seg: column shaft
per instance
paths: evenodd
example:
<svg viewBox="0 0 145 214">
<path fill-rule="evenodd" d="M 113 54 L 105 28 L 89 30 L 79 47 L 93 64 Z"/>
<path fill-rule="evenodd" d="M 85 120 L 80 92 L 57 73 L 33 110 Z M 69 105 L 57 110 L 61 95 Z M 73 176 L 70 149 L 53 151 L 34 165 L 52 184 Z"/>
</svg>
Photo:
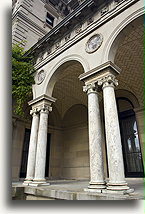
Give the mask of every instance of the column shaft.
<svg viewBox="0 0 145 214">
<path fill-rule="evenodd" d="M 26 175 L 25 183 L 27 183 L 31 182 L 31 179 L 32 181 L 34 177 L 35 167 L 36 150 L 37 142 L 38 129 L 39 123 L 39 114 L 33 113 L 33 116 L 31 130 L 30 140 L 29 149 L 28 159 L 27 168 L 27 177 Z"/>
<path fill-rule="evenodd" d="M 36 158 L 35 173 L 35 177 L 33 181 L 39 183 L 44 183 L 45 181 L 45 170 L 46 154 L 47 140 L 47 136 L 48 118 L 48 110 L 44 109 L 46 110 L 42 109 L 40 113 L 40 120 L 39 125 L 38 138 L 37 147 Z"/>
<path fill-rule="evenodd" d="M 107 189 L 114 190 L 123 190 L 128 189 L 127 183 L 125 182 L 124 169 L 124 168 L 121 139 L 120 132 L 118 116 L 116 101 L 115 96 L 114 87 L 115 83 L 111 79 L 109 76 L 109 82 L 105 81 L 103 85 L 103 92 L 104 104 L 105 124 L 106 137 L 107 149 L 108 162 L 109 172 L 109 181 Z"/>
<path fill-rule="evenodd" d="M 105 188 L 104 175 L 103 158 L 102 149 L 102 132 L 100 114 L 99 103 L 97 90 L 95 85 L 91 85 L 91 87 L 87 90 L 88 92 L 88 110 L 89 130 L 89 143 L 90 163 L 90 182 L 89 189 L 103 189 Z"/>
</svg>

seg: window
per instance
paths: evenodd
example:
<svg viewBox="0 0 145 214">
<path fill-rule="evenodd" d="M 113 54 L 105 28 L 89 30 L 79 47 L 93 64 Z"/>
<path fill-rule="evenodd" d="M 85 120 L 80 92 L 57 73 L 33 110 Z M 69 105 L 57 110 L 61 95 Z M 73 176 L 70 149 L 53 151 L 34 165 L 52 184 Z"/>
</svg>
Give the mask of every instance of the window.
<svg viewBox="0 0 145 214">
<path fill-rule="evenodd" d="M 47 12 L 46 22 L 53 27 L 54 21 L 54 17 L 52 16 Z"/>
<path fill-rule="evenodd" d="M 118 97 L 117 100 L 117 104 L 119 113 L 120 131 L 121 131 L 122 147 L 124 160 L 125 172 L 125 176 L 128 177 L 143 177 L 144 172 L 143 167 L 142 157 L 141 148 L 138 131 L 136 119 L 134 109 L 133 111 L 134 106 L 133 105 L 129 99 L 125 97 Z"/>
</svg>

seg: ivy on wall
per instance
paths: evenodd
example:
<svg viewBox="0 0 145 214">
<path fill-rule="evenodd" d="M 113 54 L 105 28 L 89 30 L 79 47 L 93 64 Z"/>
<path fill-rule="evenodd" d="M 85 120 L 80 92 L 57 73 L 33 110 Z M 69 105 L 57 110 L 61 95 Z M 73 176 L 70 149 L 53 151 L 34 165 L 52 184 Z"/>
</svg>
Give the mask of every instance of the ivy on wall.
<svg viewBox="0 0 145 214">
<path fill-rule="evenodd" d="M 12 95 L 15 101 L 14 109 L 13 109 L 16 114 L 20 116 L 24 116 L 24 113 L 23 108 L 26 98 L 32 94 L 32 84 L 34 84 L 34 74 L 35 70 L 33 66 L 32 59 L 32 58 L 33 57 L 24 55 L 25 53 L 24 49 L 21 47 L 21 43 L 17 44 L 14 44 L 12 47 Z"/>
</svg>

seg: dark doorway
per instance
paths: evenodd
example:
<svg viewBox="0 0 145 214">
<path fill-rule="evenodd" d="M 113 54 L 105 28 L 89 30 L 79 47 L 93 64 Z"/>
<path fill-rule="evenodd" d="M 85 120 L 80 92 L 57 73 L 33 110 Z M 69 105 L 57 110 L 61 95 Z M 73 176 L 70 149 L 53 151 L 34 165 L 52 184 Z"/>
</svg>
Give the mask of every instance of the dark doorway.
<svg viewBox="0 0 145 214">
<path fill-rule="evenodd" d="M 26 176 L 27 164 L 28 156 L 29 144 L 30 138 L 30 134 L 31 130 L 29 129 L 25 129 L 25 133 L 23 147 L 22 156 L 21 167 L 20 174 L 20 178 L 25 178 Z"/>
<path fill-rule="evenodd" d="M 134 109 L 129 109 L 129 105 L 133 105 L 132 104 L 128 99 L 124 98 L 118 98 L 117 100 L 119 113 L 120 129 L 121 133 L 122 145 L 124 160 L 125 172 L 125 176 L 128 177 L 143 177 L 143 164 L 141 150 L 139 137 L 138 132 L 137 124 L 135 114 L 133 110 Z M 124 106 L 122 111 L 121 110 L 121 105 L 123 106 L 119 101 L 121 101 L 121 99 L 125 101 L 124 103 L 124 105 L 126 101 L 126 111 Z M 128 102 L 130 103 L 127 104 L 127 101 Z"/>
<path fill-rule="evenodd" d="M 29 146 L 30 136 L 31 130 L 29 129 L 25 129 L 25 133 L 23 146 L 22 159 L 21 163 L 20 178 L 24 178 L 26 177 L 27 167 L 28 156 Z M 48 132 L 47 139 L 47 143 L 46 158 L 45 176 L 46 177 L 50 176 L 49 175 L 49 164 L 50 148 L 50 135 Z"/>
<path fill-rule="evenodd" d="M 48 132 L 47 139 L 47 143 L 46 156 L 46 160 L 45 173 L 45 177 L 49 177 L 49 163 L 50 159 L 49 161 L 50 157 L 50 140 L 51 136 Z"/>
</svg>

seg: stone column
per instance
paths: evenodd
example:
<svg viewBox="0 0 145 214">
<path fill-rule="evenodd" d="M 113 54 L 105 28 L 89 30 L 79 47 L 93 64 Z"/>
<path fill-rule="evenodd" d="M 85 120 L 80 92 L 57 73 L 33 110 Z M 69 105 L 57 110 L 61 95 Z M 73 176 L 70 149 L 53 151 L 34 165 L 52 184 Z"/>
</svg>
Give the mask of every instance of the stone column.
<svg viewBox="0 0 145 214">
<path fill-rule="evenodd" d="M 107 189 L 110 190 L 114 190 L 118 191 L 125 190 L 129 189 L 125 180 L 124 169 L 124 168 L 121 139 L 120 132 L 119 124 L 118 115 L 115 96 L 114 87 L 118 85 L 118 82 L 113 74 L 109 74 L 99 80 L 98 79 L 98 84 L 103 86 L 103 94 L 104 104 L 105 124 L 106 137 L 107 149 L 108 162 L 109 172 L 109 181 L 107 185 Z"/>
<path fill-rule="evenodd" d="M 101 124 L 100 113 L 98 95 L 97 88 L 95 84 L 90 84 L 86 86 L 85 85 L 83 90 L 88 93 L 88 111 L 89 131 L 89 142 L 90 162 L 90 184 L 88 188 L 91 192 L 92 191 L 102 192 L 102 189 L 107 188 L 105 187 L 104 176 L 103 160 L 102 147 L 102 135 Z"/>
<path fill-rule="evenodd" d="M 40 111 L 40 118 L 38 134 L 37 148 L 36 157 L 35 174 L 35 176 L 33 180 L 33 184 L 41 184 L 46 183 L 45 176 L 45 168 L 46 156 L 47 138 L 47 134 L 48 120 L 48 116 L 49 112 L 51 109 L 51 107 L 45 106 L 43 106 Z"/>
<path fill-rule="evenodd" d="M 30 114 L 32 114 L 33 120 L 32 118 L 32 123 L 30 139 L 29 150 L 28 158 L 27 169 L 27 174 L 26 178 L 24 182 L 24 184 L 31 183 L 34 178 L 35 166 L 36 151 L 37 141 L 38 130 L 39 122 L 39 115 L 36 109 L 30 111 Z"/>
</svg>

